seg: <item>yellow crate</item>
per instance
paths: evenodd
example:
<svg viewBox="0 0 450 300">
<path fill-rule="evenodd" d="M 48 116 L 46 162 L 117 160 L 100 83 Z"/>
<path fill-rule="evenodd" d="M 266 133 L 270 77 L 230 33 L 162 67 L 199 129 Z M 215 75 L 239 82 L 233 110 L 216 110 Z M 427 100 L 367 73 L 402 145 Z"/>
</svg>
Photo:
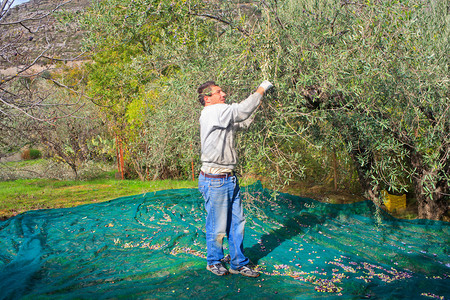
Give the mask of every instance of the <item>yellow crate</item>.
<svg viewBox="0 0 450 300">
<path fill-rule="evenodd" d="M 406 208 L 406 194 L 399 196 L 389 194 L 387 191 L 383 190 L 382 192 L 381 190 L 382 199 L 385 205 L 389 211 L 393 211 L 393 210 Z"/>
</svg>

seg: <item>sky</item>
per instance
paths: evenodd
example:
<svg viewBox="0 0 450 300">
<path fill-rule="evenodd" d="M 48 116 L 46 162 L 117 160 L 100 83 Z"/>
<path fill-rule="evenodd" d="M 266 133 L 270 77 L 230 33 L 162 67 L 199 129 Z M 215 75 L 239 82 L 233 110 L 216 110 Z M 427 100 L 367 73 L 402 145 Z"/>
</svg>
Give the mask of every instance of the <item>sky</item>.
<svg viewBox="0 0 450 300">
<path fill-rule="evenodd" d="M 12 5 L 13 8 L 14 6 L 30 1 L 28 0 L 14 0 L 13 4 Z"/>
</svg>

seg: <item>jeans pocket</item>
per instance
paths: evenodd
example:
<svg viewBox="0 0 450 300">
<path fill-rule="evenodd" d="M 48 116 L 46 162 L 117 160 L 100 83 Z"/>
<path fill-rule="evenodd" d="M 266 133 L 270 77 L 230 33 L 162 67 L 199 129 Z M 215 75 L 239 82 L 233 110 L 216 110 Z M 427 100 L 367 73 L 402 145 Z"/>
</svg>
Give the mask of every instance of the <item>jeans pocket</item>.
<svg viewBox="0 0 450 300">
<path fill-rule="evenodd" d="M 199 191 L 204 198 L 205 198 L 205 196 L 204 185 L 199 185 L 198 188 Z"/>
<path fill-rule="evenodd" d="M 219 188 L 223 186 L 225 182 L 225 179 L 217 178 L 219 179 L 210 179 L 209 183 L 209 187 L 212 188 Z"/>
</svg>

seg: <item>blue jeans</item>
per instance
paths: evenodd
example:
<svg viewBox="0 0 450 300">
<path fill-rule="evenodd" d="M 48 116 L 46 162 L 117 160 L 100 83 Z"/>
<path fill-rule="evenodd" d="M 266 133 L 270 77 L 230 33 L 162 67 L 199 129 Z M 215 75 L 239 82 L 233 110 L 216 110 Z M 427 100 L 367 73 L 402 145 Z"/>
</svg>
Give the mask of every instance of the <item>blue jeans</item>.
<svg viewBox="0 0 450 300">
<path fill-rule="evenodd" d="M 230 176 L 226 178 L 208 178 L 201 174 L 199 176 L 199 189 L 205 200 L 205 208 L 207 213 L 206 222 L 207 265 L 213 265 L 219 263 L 224 256 L 223 245 L 223 238 L 226 236 L 228 240 L 230 256 L 231 258 L 230 264 L 232 269 L 236 269 L 249 263 L 249 259 L 243 254 L 243 245 L 245 221 L 240 195 L 240 187 L 236 176 Z"/>
</svg>

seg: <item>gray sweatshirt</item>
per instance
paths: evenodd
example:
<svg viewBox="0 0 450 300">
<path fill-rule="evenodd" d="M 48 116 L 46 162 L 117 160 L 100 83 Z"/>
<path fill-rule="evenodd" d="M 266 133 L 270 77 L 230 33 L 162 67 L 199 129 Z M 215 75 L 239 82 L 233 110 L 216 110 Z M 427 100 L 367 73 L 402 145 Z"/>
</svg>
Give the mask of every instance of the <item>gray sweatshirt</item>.
<svg viewBox="0 0 450 300">
<path fill-rule="evenodd" d="M 251 121 L 249 118 L 259 105 L 263 95 L 258 93 L 254 93 L 240 103 L 226 104 L 216 104 L 207 106 L 202 110 L 200 118 L 201 152 L 202 169 L 216 168 L 233 170 L 237 163 L 237 154 L 235 148 L 234 141 L 235 131 L 240 128 L 244 128 L 248 126 Z"/>
</svg>

